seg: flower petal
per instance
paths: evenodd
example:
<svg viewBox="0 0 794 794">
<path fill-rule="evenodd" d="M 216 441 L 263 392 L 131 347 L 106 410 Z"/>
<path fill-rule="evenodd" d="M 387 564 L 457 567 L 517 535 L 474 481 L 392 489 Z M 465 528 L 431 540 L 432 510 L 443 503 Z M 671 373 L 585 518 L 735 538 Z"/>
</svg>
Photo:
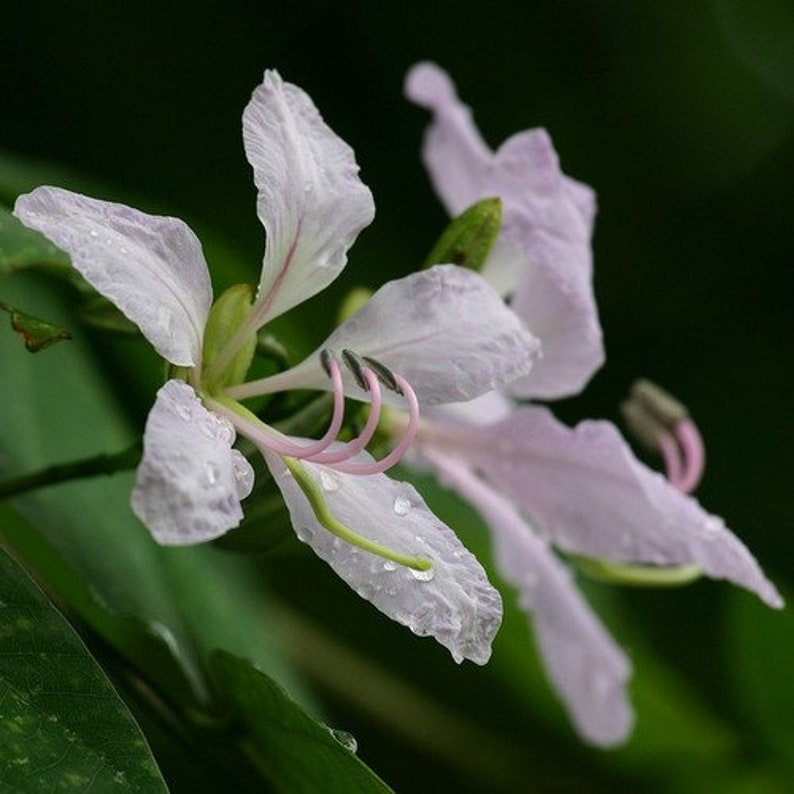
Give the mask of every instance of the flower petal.
<svg viewBox="0 0 794 794">
<path fill-rule="evenodd" d="M 743 543 L 729 531 L 721 519 L 705 512 L 694 499 L 680 492 L 659 474 L 639 463 L 615 427 L 607 422 L 584 422 L 572 429 L 558 422 L 547 409 L 531 406 L 517 408 L 510 417 L 486 429 L 449 425 L 443 437 L 483 473 L 488 480 L 522 506 L 540 532 L 563 551 L 614 561 L 661 565 L 697 565 L 711 578 L 727 580 L 751 590 L 773 608 L 783 605 L 780 596 Z"/>
<path fill-rule="evenodd" d="M 476 200 L 496 195 L 503 201 L 503 224 L 501 234 L 482 272 L 503 295 L 513 295 L 512 307 L 540 339 L 544 355 L 529 375 L 513 387 L 514 394 L 524 397 L 555 398 L 578 393 L 603 361 L 604 355 L 592 285 L 592 257 L 590 243 L 596 200 L 592 189 L 564 175 L 548 133 L 542 129 L 527 130 L 510 138 L 493 154 L 483 142 L 471 118 L 470 110 L 457 99 L 454 86 L 445 72 L 430 64 L 420 64 L 409 73 L 406 85 L 408 97 L 433 111 L 434 117 L 424 139 L 423 157 L 436 189 L 451 215 L 456 215 Z"/>
<path fill-rule="evenodd" d="M 353 150 L 325 124 L 309 96 L 297 86 L 283 82 L 276 71 L 266 71 L 263 83 L 255 90 L 243 116 L 243 138 L 247 157 L 254 170 L 254 179 L 258 189 L 257 212 L 267 234 L 266 248 L 259 288 L 260 318 L 263 323 L 317 293 L 334 280 L 345 265 L 347 252 L 358 234 L 374 218 L 374 204 L 370 191 L 360 180 Z"/>
<path fill-rule="evenodd" d="M 443 482 L 456 490 L 478 510 L 492 531 L 498 567 L 503 576 L 518 589 L 522 608 L 531 615 L 537 641 L 547 672 L 583 739 L 601 746 L 612 746 L 625 740 L 632 726 L 633 716 L 627 693 L 627 684 L 631 668 L 628 660 L 576 589 L 569 571 L 555 556 L 545 540 L 537 536 L 522 518 L 513 504 L 495 491 L 459 461 L 439 453 L 429 455 Z"/>
<path fill-rule="evenodd" d="M 392 480 L 385 475 L 351 476 L 305 461 L 301 463 L 323 491 L 328 505 L 335 518 L 361 535 L 404 554 L 429 560 L 433 566 L 430 571 L 420 572 L 388 562 L 373 554 L 355 547 L 334 536 L 319 524 L 306 498 L 278 456 L 265 451 L 266 460 L 283 495 L 299 538 L 311 546 L 351 588 L 389 617 L 406 626 L 419 636 L 432 636 L 450 651 L 456 662 L 467 658 L 482 665 L 490 658 L 492 640 L 501 622 L 502 608 L 500 595 L 489 583 L 482 567 L 460 542 L 452 531 L 433 514 L 412 486 Z M 363 452 L 360 460 L 371 460 Z"/>
<path fill-rule="evenodd" d="M 274 388 L 329 388 L 329 379 L 320 365 L 320 350 L 328 348 L 338 352 L 345 348 L 376 359 L 408 380 L 423 405 L 467 400 L 491 390 L 527 373 L 537 352 L 537 341 L 488 284 L 477 273 L 451 265 L 439 265 L 430 269 L 387 283 L 376 292 L 364 307 L 334 331 L 318 350 L 295 368 L 268 379 Z M 346 391 L 352 396 L 363 397 L 352 376 L 346 376 Z M 233 392 L 238 397 L 245 393 L 242 388 Z"/>
<path fill-rule="evenodd" d="M 74 266 L 96 290 L 109 299 L 137 326 L 164 359 L 176 365 L 193 366 L 200 363 L 203 333 L 212 300 L 212 293 L 209 274 L 199 241 L 186 224 L 175 218 L 149 215 L 124 205 L 94 199 L 62 189 L 44 186 L 18 198 L 13 212 L 24 224 L 39 231 L 70 255 Z"/>
<path fill-rule="evenodd" d="M 405 80 L 404 91 L 407 99 L 435 113 L 433 122 L 426 130 L 422 149 L 424 161 L 440 199 L 451 216 L 455 217 L 478 200 L 489 196 L 484 191 L 484 181 L 493 154 L 482 138 L 472 118 L 471 110 L 458 99 L 454 85 L 446 72 L 433 63 L 423 62 L 412 67 Z"/>
<path fill-rule="evenodd" d="M 150 530 L 156 541 L 164 545 L 189 545 L 213 539 L 238 525 L 243 516 L 240 502 L 249 495 L 253 486 L 254 471 L 240 452 L 231 447 L 236 435 L 230 423 L 205 409 L 192 388 L 182 381 L 170 380 L 160 389 L 147 421 L 144 437 L 144 457 L 138 469 L 132 500 L 133 511 Z"/>
</svg>

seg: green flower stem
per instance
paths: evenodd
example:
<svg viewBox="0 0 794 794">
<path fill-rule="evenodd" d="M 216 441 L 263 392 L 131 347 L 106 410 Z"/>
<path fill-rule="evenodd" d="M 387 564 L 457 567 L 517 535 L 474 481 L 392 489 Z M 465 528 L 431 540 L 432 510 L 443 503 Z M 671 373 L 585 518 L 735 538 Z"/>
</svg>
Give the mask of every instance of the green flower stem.
<svg viewBox="0 0 794 794">
<path fill-rule="evenodd" d="M 573 555 L 570 558 L 582 572 L 594 579 L 616 585 L 643 587 L 674 587 L 688 585 L 702 576 L 702 569 L 695 565 L 665 566 L 657 566 L 633 564 L 625 564 Z"/>
<path fill-rule="evenodd" d="M 67 463 L 53 465 L 39 471 L 0 483 L 0 498 L 8 498 L 57 483 L 101 475 L 109 475 L 136 467 L 140 459 L 142 451 L 142 442 L 137 440 L 130 447 L 117 453 L 109 454 L 104 453 L 91 457 Z"/>
<path fill-rule="evenodd" d="M 341 523 L 331 514 L 322 492 L 306 470 L 297 459 L 286 456 L 281 456 L 288 469 L 308 500 L 318 522 L 330 532 L 348 543 L 395 563 L 419 571 L 427 571 L 433 566 L 430 561 L 401 554 L 380 544 L 363 537 Z"/>
</svg>

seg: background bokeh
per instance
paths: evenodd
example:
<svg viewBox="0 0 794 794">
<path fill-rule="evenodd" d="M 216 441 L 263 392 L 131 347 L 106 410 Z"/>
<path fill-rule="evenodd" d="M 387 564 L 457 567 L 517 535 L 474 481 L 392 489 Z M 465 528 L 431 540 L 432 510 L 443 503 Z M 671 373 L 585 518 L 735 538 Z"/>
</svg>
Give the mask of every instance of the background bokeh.
<svg viewBox="0 0 794 794">
<path fill-rule="evenodd" d="M 537 0 L 492 3 L 364 2 L 100 2 L 5 3 L 0 20 L 0 150 L 17 162 L 40 161 L 92 179 L 106 195 L 184 218 L 235 260 L 248 262 L 252 282 L 261 262 L 262 233 L 253 210 L 254 191 L 241 143 L 239 116 L 265 66 L 307 89 L 331 126 L 353 146 L 378 210 L 374 225 L 363 234 L 338 285 L 299 311 L 307 342 L 319 340 L 334 320 L 335 302 L 351 285 L 377 285 L 418 266 L 446 220 L 417 159 L 426 114 L 402 99 L 404 72 L 417 60 L 433 59 L 450 71 L 491 145 L 528 126 L 548 128 L 567 172 L 596 188 L 600 205 L 595 239 L 596 289 L 609 359 L 583 395 L 557 406 L 563 418 L 618 417 L 617 405 L 638 375 L 654 378 L 687 402 L 706 439 L 710 463 L 698 497 L 744 539 L 785 594 L 792 578 L 794 495 L 792 473 L 791 270 L 794 258 L 794 225 L 790 219 L 794 161 L 794 7 L 780 0 L 751 4 L 734 0 L 616 3 Z M 708 582 L 672 592 L 616 591 L 592 585 L 592 595 L 606 621 L 636 659 L 638 735 L 626 748 L 607 753 L 581 748 L 541 679 L 520 615 L 510 617 L 491 670 L 454 668 L 444 654 L 378 617 L 314 561 L 295 549 L 261 565 L 270 587 L 328 631 L 346 652 L 362 652 L 391 678 L 375 679 L 374 688 L 423 695 L 398 726 L 309 670 L 332 720 L 358 736 L 360 755 L 401 791 L 484 790 L 482 780 L 507 757 L 506 789 L 525 778 L 527 791 L 632 789 L 783 791 L 794 770 L 794 686 L 785 673 L 794 667 L 794 619 L 768 610 L 726 585 Z M 146 372 L 130 389 L 130 413 L 142 422 L 158 372 Z M 438 509 L 474 528 L 477 521 L 439 492 Z M 691 704 L 698 721 L 676 720 L 678 697 Z M 218 285 L 231 280 L 221 253 L 212 265 Z M 468 542 L 487 555 L 487 541 L 474 530 Z M 116 346 L 97 353 L 112 370 Z"/>
</svg>

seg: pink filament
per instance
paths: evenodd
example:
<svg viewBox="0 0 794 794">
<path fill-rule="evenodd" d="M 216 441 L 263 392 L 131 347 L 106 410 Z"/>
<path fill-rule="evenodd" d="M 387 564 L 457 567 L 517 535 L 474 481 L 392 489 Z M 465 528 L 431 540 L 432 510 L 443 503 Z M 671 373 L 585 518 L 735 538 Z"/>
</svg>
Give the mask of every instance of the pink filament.
<svg viewBox="0 0 794 794">
<path fill-rule="evenodd" d="M 362 374 L 366 380 L 371 397 L 371 406 L 367 421 L 359 436 L 349 442 L 341 449 L 334 451 L 327 451 L 321 452 L 308 458 L 312 462 L 327 465 L 346 461 L 362 451 L 372 438 L 378 426 L 382 405 L 382 395 L 379 381 L 375 373 L 369 368 L 362 368 Z"/>
<path fill-rule="evenodd" d="M 664 460 L 667 478 L 673 486 L 684 493 L 691 493 L 701 480 L 705 465 L 705 453 L 702 438 L 694 422 L 688 417 L 677 421 L 673 427 L 672 434 L 666 432 L 658 436 L 657 441 L 662 456 Z"/>
<path fill-rule="evenodd" d="M 344 388 L 339 364 L 333 358 L 329 363 L 329 375 L 333 383 L 334 406 L 331 422 L 323 437 L 309 444 L 296 444 L 276 430 L 266 425 L 257 426 L 230 410 L 226 409 L 222 412 L 244 436 L 248 438 L 261 448 L 266 448 L 278 454 L 298 458 L 306 458 L 320 453 L 333 443 L 340 432 L 344 416 Z"/>
<path fill-rule="evenodd" d="M 660 433 L 656 440 L 665 465 L 666 477 L 675 488 L 681 490 L 681 484 L 683 480 L 684 467 L 679 446 L 675 438 L 669 433 L 665 432 Z"/>
<path fill-rule="evenodd" d="M 394 378 L 408 405 L 409 415 L 408 423 L 398 444 L 383 459 L 369 463 L 363 463 L 348 461 L 335 464 L 334 468 L 341 472 L 356 475 L 366 475 L 382 473 L 395 464 L 401 459 L 415 438 L 419 424 L 419 406 L 417 397 L 409 383 L 399 374 L 394 373 Z"/>
<path fill-rule="evenodd" d="M 676 422 L 674 433 L 682 451 L 685 464 L 683 473 L 678 488 L 686 493 L 692 492 L 700 481 L 705 467 L 705 451 L 702 438 L 694 422 L 687 417 Z"/>
</svg>

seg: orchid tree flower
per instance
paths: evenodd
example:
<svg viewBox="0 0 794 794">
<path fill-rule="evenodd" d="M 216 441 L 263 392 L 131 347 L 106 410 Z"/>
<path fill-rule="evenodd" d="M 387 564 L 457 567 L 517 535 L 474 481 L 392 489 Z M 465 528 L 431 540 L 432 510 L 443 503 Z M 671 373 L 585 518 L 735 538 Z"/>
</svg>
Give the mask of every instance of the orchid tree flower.
<svg viewBox="0 0 794 794">
<path fill-rule="evenodd" d="M 247 285 L 234 286 L 213 302 L 209 273 L 199 241 L 185 223 L 52 187 L 42 187 L 17 199 L 14 214 L 69 253 L 75 267 L 97 291 L 115 303 L 171 365 L 171 377 L 159 391 L 146 423 L 143 456 L 132 495 L 132 508 L 160 544 L 181 545 L 213 540 L 237 525 L 242 517 L 241 501 L 252 492 L 253 467 L 233 445 L 238 433 L 259 448 L 283 495 L 299 539 L 309 544 L 352 588 L 386 614 L 421 635 L 433 635 L 459 662 L 465 657 L 484 664 L 501 617 L 501 601 L 478 562 L 408 484 L 394 482 L 383 473 L 403 455 L 419 427 L 419 405 L 469 399 L 528 373 L 538 342 L 480 276 L 443 265 L 385 285 L 313 355 L 297 367 L 269 378 L 244 384 L 261 326 L 325 288 L 344 268 L 349 247 L 375 214 L 371 193 L 359 178 L 353 151 L 324 122 L 307 94 L 269 70 L 242 115 L 244 144 L 257 187 L 257 214 L 266 231 L 265 253 L 256 297 Z M 327 432 L 317 440 L 286 436 L 257 417 L 241 400 L 288 389 L 324 389 L 333 392 L 333 412 Z M 408 421 L 392 452 L 376 461 L 365 450 L 387 401 L 403 407 Z M 359 436 L 342 444 L 337 438 L 343 423 L 346 395 L 371 403 L 369 418 Z"/>
<path fill-rule="evenodd" d="M 588 420 L 571 429 L 557 421 L 547 408 L 516 401 L 513 397 L 542 399 L 577 394 L 604 359 L 593 291 L 590 241 L 595 211 L 594 191 L 562 173 L 548 134 L 539 128 L 516 134 L 494 152 L 485 144 L 447 74 L 433 64 L 421 63 L 408 72 L 406 96 L 434 113 L 421 150 L 435 189 L 452 216 L 484 197 L 498 196 L 503 202 L 503 226 L 481 270 L 540 338 L 543 358 L 526 377 L 464 405 L 439 407 L 424 414 L 412 448 L 416 461 L 433 466 L 440 479 L 475 507 L 492 530 L 496 563 L 504 577 L 517 588 L 521 605 L 529 615 L 544 665 L 579 734 L 590 743 L 609 747 L 625 740 L 634 720 L 626 688 L 631 670 L 629 660 L 576 589 L 569 569 L 553 551 L 588 560 L 629 580 L 665 584 L 703 574 L 744 586 L 774 608 L 783 601 L 742 542 L 687 494 L 699 479 L 703 463 L 702 446 L 694 424 L 646 389 L 631 399 L 628 411 L 666 457 L 669 480 L 639 462 L 612 423 Z M 395 432 L 405 425 L 405 418 L 393 420 Z"/>
</svg>

